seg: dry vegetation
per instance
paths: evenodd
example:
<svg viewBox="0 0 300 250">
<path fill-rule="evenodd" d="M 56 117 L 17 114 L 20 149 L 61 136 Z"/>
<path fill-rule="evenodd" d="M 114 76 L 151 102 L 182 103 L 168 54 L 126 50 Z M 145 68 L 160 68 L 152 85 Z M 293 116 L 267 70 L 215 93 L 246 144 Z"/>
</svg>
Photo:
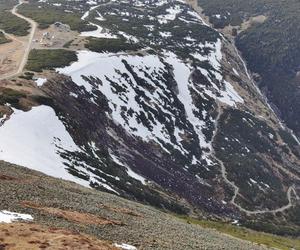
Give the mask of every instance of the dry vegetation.
<svg viewBox="0 0 300 250">
<path fill-rule="evenodd" d="M 50 249 L 66 249 L 79 250 L 83 249 L 90 250 L 111 250 L 118 249 L 110 243 L 96 239 L 90 236 L 73 232 L 68 230 L 51 227 L 47 227 L 35 224 L 16 223 L 12 224 L 0 224 L 0 249 L 19 250 L 27 250 Z"/>
</svg>

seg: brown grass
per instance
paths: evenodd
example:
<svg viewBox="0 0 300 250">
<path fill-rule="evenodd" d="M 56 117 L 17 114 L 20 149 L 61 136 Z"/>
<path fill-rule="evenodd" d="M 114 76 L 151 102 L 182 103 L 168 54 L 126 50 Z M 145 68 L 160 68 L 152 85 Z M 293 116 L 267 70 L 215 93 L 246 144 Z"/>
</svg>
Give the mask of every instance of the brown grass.
<svg viewBox="0 0 300 250">
<path fill-rule="evenodd" d="M 0 180 L 3 181 L 17 181 L 18 179 L 14 177 L 6 175 L 1 175 L 0 173 Z"/>
<path fill-rule="evenodd" d="M 100 207 L 98 208 L 102 208 L 116 213 L 120 213 L 133 216 L 136 217 L 142 217 L 140 218 L 144 217 L 142 215 L 131 210 L 126 208 L 116 208 L 112 207 L 102 204 L 98 206 Z"/>
<path fill-rule="evenodd" d="M 73 232 L 66 230 L 54 228 L 48 228 L 44 227 L 35 224 L 17 223 L 12 224 L 0 224 L 0 250 L 27 250 L 48 249 L 79 250 L 83 249 L 90 250 L 113 250 L 117 249 L 107 242 L 96 239 L 89 236 Z"/>
<path fill-rule="evenodd" d="M 113 220 L 100 217 L 93 214 L 74 211 L 68 210 L 58 209 L 60 208 L 47 207 L 41 206 L 32 202 L 27 201 L 23 201 L 21 204 L 25 207 L 36 209 L 43 212 L 47 214 L 50 214 L 58 217 L 63 218 L 69 221 L 78 223 L 82 224 L 95 225 L 120 225 L 118 226 L 124 225 L 121 221 Z"/>
</svg>

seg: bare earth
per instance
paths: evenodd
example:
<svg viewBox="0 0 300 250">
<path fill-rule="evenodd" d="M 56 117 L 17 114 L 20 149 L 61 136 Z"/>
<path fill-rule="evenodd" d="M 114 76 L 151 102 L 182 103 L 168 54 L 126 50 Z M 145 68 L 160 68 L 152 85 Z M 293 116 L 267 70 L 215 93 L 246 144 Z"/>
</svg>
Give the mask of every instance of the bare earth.
<svg viewBox="0 0 300 250">
<path fill-rule="evenodd" d="M 19 64 L 24 54 L 24 51 L 26 43 L 26 38 L 16 38 L 15 36 L 9 35 L 5 35 L 13 41 L 0 45 L 0 73 L 1 77 L 0 79 L 4 79 L 9 76 L 12 72 L 16 72 L 18 69 Z"/>
<path fill-rule="evenodd" d="M 23 70 L 27 62 L 28 56 L 31 49 L 31 44 L 37 27 L 37 23 L 30 19 L 22 15 L 18 14 L 17 9 L 23 4 L 25 4 L 24 0 L 19 0 L 19 2 L 11 11 L 12 14 L 30 23 L 31 27 L 31 28 L 30 32 L 28 36 L 22 38 L 18 38 L 14 36 L 6 34 L 11 39 L 14 41 L 11 45 L 10 50 L 11 54 L 7 54 L 8 58 L 12 60 L 12 69 L 6 69 L 6 71 L 3 71 L 1 75 L 0 80 L 15 76 L 16 75 L 20 74 Z M 17 46 L 13 43 L 15 42 L 19 42 L 20 43 L 20 47 Z M 5 56 L 6 54 L 4 53 L 4 59 L 5 61 Z M 2 52 L 4 52 L 5 51 L 3 49 Z M 1 52 L 1 48 L 0 51 Z"/>
<path fill-rule="evenodd" d="M 58 28 L 54 25 L 51 25 L 49 28 L 41 30 L 42 29 L 37 29 L 34 36 L 32 46 L 32 48 L 37 49 L 56 49 L 63 48 L 63 47 L 66 43 L 74 40 L 79 34 L 78 32 L 69 30 L 62 30 Z M 49 39 L 45 39 L 45 34 L 48 34 Z"/>
<path fill-rule="evenodd" d="M 36 224 L 14 223 L 12 224 L 0 224 L 0 249 L 19 250 L 27 250 L 50 249 L 78 250 L 84 249 L 89 250 L 111 250 L 118 249 L 111 244 L 94 238 L 93 237 L 62 229 L 45 227 Z"/>
</svg>

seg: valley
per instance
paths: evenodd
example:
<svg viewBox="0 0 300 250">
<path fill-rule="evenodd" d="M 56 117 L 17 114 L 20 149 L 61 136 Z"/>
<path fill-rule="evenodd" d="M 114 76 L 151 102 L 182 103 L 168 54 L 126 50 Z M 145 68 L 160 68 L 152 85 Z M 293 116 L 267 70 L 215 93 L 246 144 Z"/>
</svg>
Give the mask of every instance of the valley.
<svg viewBox="0 0 300 250">
<path fill-rule="evenodd" d="M 201 1 L 157 1 L 126 0 L 110 1 L 20 0 L 11 2 L 10 9 L 4 12 L 12 14 L 19 22 L 26 21 L 29 28 L 22 34 L 9 32 L 0 25 L 0 30 L 6 40 L 0 46 L 0 160 L 26 167 L 54 177 L 77 183 L 88 188 L 110 193 L 118 200 L 124 198 L 155 207 L 169 213 L 174 213 L 183 218 L 193 217 L 246 227 L 265 232 L 286 236 L 299 237 L 300 151 L 298 139 L 291 130 L 287 128 L 276 108 L 256 85 L 256 75 L 251 72 L 239 51 L 239 44 L 235 44 L 232 27 L 217 27 L 211 13 L 207 13 L 207 2 L 202 6 Z M 239 35 L 269 21 L 269 16 L 257 12 L 237 30 Z M 82 233 L 99 237 L 98 233 L 87 229 Z M 28 213 L 37 207 L 23 208 Z M 162 242 L 155 242 L 153 250 L 157 244 L 164 249 Z M 198 238 L 192 248 L 197 250 Z M 187 235 L 185 240 L 194 242 Z M 64 212 L 55 209 L 55 214 Z M 244 249 L 239 244 L 236 249 Z"/>
<path fill-rule="evenodd" d="M 131 246 L 131 249 L 172 249 L 176 247 L 180 249 L 200 249 L 204 246 L 208 249 L 224 249 L 224 244 L 230 249 L 243 249 L 260 250 L 273 248 L 280 249 L 289 249 L 293 246 L 296 250 L 300 245 L 300 241 L 257 232 L 226 223 L 212 222 L 174 216 L 135 202 L 124 199 L 114 195 L 85 188 L 74 183 L 52 178 L 38 172 L 3 162 L 0 162 L 0 176 L 1 210 L 5 204 L 7 209 L 24 214 L 28 214 L 32 217 L 32 221 L 20 221 L 6 224 L 0 223 L 0 232 L 1 238 L 0 245 L 12 250 L 18 236 L 19 246 L 37 249 L 42 246 L 54 249 L 61 247 L 69 247 L 73 249 L 79 249 L 93 247 L 92 249 L 123 249 L 115 246 Z M 13 190 L 20 189 L 18 196 L 13 196 Z"/>
</svg>

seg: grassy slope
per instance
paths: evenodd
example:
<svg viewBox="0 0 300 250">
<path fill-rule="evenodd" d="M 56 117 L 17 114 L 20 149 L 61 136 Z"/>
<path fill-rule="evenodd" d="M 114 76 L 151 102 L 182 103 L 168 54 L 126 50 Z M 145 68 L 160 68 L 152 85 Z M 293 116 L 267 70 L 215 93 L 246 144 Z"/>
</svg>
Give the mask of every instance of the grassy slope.
<svg viewBox="0 0 300 250">
<path fill-rule="evenodd" d="M 3 11 L 12 9 L 12 8 L 16 3 L 17 5 L 17 0 L 0 0 L 0 11 Z"/>
<path fill-rule="evenodd" d="M 270 247 L 284 250 L 288 250 L 293 248 L 296 249 L 300 249 L 300 239 L 295 239 L 284 237 L 277 236 L 270 234 L 255 231 L 242 227 L 232 225 L 227 223 L 211 221 L 203 220 L 197 220 L 192 218 L 184 217 L 179 217 L 189 223 L 199 225 L 205 228 L 213 228 L 220 232 L 231 235 L 231 236 L 242 239 L 250 241 L 258 244 L 262 244 Z"/>
<path fill-rule="evenodd" d="M 87 48 L 92 51 L 99 52 L 111 52 L 116 53 L 121 51 L 132 50 L 137 50 L 141 48 L 141 46 L 137 44 L 130 44 L 126 43 L 126 40 L 122 39 L 112 39 L 94 38 L 90 37 L 89 39 L 88 37 L 88 43 L 84 46 Z"/>
<path fill-rule="evenodd" d="M 23 36 L 28 34 L 28 30 L 30 29 L 30 25 L 24 20 L 13 15 L 9 12 L 17 2 L 18 1 L 12 0 L 0 0 L 0 17 L 1 15 L 0 22 L 0 29 L 4 30 L 5 32 L 13 34 L 19 36 Z"/>
<path fill-rule="evenodd" d="M 59 7 L 55 8 L 56 7 L 45 6 L 40 3 L 31 3 L 22 7 L 19 12 L 23 15 L 28 17 L 34 20 L 39 24 L 39 28 L 46 28 L 50 25 L 56 22 L 61 22 L 70 25 L 71 30 L 83 31 L 96 29 L 95 26 L 92 26 L 86 21 L 81 20 L 81 14 L 77 13 L 68 13 L 64 12 L 64 10 Z M 41 8 L 38 7 L 41 6 Z"/>
<path fill-rule="evenodd" d="M 2 12 L 0 11 L 1 18 L 0 21 L 0 29 L 4 30 L 5 32 L 19 36 L 23 36 L 28 35 L 30 27 L 29 23 L 22 19 L 17 17 L 9 12 Z"/>
<path fill-rule="evenodd" d="M 209 249 L 265 249 L 257 245 L 221 234 L 214 230 L 187 223 L 171 215 L 166 214 L 151 207 L 123 199 L 117 196 L 84 188 L 72 183 L 52 178 L 31 170 L 0 161 L 0 210 L 4 209 L 12 211 L 30 214 L 34 216 L 34 223 L 48 227 L 63 228 L 94 236 L 102 240 L 107 240 L 111 242 L 122 242 L 132 244 L 145 249 L 200 249 L 204 248 Z M 96 224 L 97 220 L 108 221 L 108 224 Z"/>
</svg>

